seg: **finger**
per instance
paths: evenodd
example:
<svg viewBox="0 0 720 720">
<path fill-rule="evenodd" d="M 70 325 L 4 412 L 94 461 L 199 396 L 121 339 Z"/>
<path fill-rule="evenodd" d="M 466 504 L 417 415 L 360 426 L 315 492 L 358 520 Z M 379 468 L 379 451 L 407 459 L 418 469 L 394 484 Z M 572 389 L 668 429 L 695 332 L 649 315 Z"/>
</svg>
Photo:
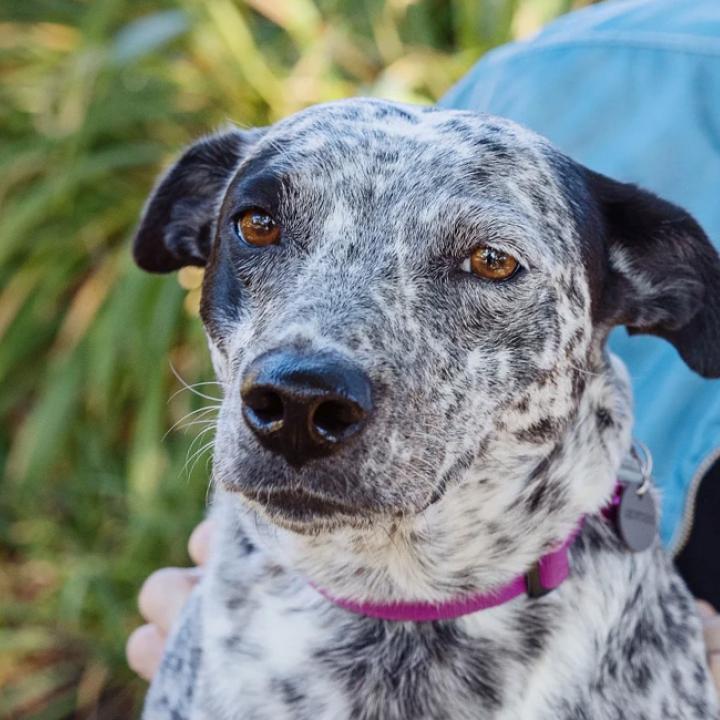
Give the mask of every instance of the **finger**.
<svg viewBox="0 0 720 720">
<path fill-rule="evenodd" d="M 129 667 L 144 679 L 148 680 L 152 678 L 160 664 L 166 639 L 156 626 L 147 624 L 140 627 L 133 631 L 126 644 L 126 656 Z"/>
<path fill-rule="evenodd" d="M 703 619 L 703 630 L 706 647 L 708 654 L 713 653 L 720 655 L 720 615 L 714 614 L 716 615 Z"/>
<path fill-rule="evenodd" d="M 141 613 L 147 621 L 157 626 L 161 632 L 168 634 L 171 628 L 201 574 L 197 568 L 164 568 L 155 572 L 147 578 L 140 591 L 138 605 Z"/>
<path fill-rule="evenodd" d="M 697 604 L 698 611 L 700 616 L 703 621 L 715 617 L 717 613 L 714 608 L 711 604 L 703 600 L 698 600 L 696 604 Z"/>
<path fill-rule="evenodd" d="M 196 564 L 201 565 L 206 564 L 209 553 L 210 543 L 214 528 L 214 524 L 211 520 L 206 519 L 197 526 L 192 533 L 189 540 L 188 547 L 189 554 L 191 558 Z"/>
<path fill-rule="evenodd" d="M 710 656 L 709 664 L 712 676 L 718 694 L 720 694 L 720 655 L 715 653 Z"/>
</svg>

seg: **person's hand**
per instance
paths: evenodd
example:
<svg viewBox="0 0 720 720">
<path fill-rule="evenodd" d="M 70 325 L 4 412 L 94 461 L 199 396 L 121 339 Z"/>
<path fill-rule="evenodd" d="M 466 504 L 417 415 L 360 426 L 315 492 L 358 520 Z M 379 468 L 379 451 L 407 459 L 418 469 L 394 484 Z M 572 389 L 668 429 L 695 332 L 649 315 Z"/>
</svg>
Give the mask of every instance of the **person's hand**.
<svg viewBox="0 0 720 720">
<path fill-rule="evenodd" d="M 720 695 L 720 616 L 709 603 L 702 601 L 698 601 L 698 610 L 703 623 L 704 636 L 705 640 L 708 662 L 718 694 Z"/>
<path fill-rule="evenodd" d="M 208 555 L 212 525 L 209 520 L 205 520 L 196 527 L 191 536 L 188 545 L 190 557 L 200 567 L 188 568 L 163 568 L 150 575 L 142 586 L 138 601 L 139 609 L 147 624 L 140 626 L 130 635 L 126 647 L 126 655 L 129 667 L 146 680 L 150 680 L 159 666 L 167 637 L 190 593 L 202 575 L 202 567 L 205 563 Z"/>
</svg>

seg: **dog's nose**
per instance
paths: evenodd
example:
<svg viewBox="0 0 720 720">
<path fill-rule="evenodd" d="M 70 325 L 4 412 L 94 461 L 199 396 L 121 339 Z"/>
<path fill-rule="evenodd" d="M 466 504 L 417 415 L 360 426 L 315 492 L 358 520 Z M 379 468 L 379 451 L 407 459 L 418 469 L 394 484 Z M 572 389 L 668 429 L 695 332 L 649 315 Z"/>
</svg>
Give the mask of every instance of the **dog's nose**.
<svg viewBox="0 0 720 720">
<path fill-rule="evenodd" d="M 275 350 L 262 354 L 250 364 L 242 377 L 241 393 L 243 404 L 243 416 L 247 424 L 265 447 L 284 456 L 292 464 L 298 466 L 313 458 L 325 456 L 339 449 L 362 431 L 373 409 L 370 380 L 363 371 L 348 360 L 333 352 L 306 354 L 289 350 Z"/>
</svg>

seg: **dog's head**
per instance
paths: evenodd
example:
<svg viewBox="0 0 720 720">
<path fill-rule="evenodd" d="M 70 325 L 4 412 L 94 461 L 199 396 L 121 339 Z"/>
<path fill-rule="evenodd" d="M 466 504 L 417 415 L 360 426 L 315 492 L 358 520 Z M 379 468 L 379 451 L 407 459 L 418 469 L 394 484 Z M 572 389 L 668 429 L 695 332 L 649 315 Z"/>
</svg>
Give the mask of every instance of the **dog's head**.
<svg viewBox="0 0 720 720">
<path fill-rule="evenodd" d="M 593 173 L 560 154 L 547 141 L 504 119 L 359 99 L 310 108 L 268 128 L 249 132 L 234 129 L 196 142 L 162 178 L 149 200 L 134 244 L 139 266 L 164 273 L 188 265 L 205 266 L 201 312 L 224 395 L 216 443 L 215 472 L 219 481 L 276 524 L 305 533 L 398 524 L 421 515 L 436 528 L 466 523 L 467 537 L 483 535 L 517 545 L 524 530 L 535 539 L 520 553 L 520 564 L 562 536 L 582 512 L 596 508 L 612 488 L 614 470 L 627 444 L 628 422 L 602 347 L 610 328 L 619 324 L 668 339 L 692 368 L 705 376 L 720 376 L 720 260 L 698 225 L 682 210 L 643 191 Z M 594 486 L 587 476 L 592 465 L 609 467 Z"/>
</svg>

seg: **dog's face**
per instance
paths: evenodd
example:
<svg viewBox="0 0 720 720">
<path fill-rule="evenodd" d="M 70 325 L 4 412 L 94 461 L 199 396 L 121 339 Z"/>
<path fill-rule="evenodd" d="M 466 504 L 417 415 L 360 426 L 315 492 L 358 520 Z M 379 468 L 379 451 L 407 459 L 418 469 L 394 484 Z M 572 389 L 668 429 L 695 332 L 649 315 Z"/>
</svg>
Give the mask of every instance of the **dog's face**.
<svg viewBox="0 0 720 720">
<path fill-rule="evenodd" d="M 225 395 L 216 440 L 216 477 L 279 525 L 312 532 L 387 518 L 407 518 L 443 502 L 451 488 L 472 483 L 471 503 L 486 522 L 506 523 L 505 536 L 554 512 L 576 518 L 582 490 L 548 478 L 569 439 L 617 432 L 622 422 L 602 391 L 587 385 L 607 368 L 601 346 L 610 327 L 620 323 L 670 339 L 692 367 L 707 375 L 719 374 L 720 272 L 717 255 L 688 214 L 643 192 L 591 173 L 554 150 L 545 140 L 505 120 L 466 113 L 404 106 L 372 100 L 353 100 L 311 108 L 260 132 L 231 131 L 196 143 L 160 183 L 146 209 L 134 248 L 140 265 L 152 271 L 168 271 L 186 264 L 206 265 L 201 312 Z M 585 413 L 581 435 L 576 427 L 581 406 Z"/>
</svg>

